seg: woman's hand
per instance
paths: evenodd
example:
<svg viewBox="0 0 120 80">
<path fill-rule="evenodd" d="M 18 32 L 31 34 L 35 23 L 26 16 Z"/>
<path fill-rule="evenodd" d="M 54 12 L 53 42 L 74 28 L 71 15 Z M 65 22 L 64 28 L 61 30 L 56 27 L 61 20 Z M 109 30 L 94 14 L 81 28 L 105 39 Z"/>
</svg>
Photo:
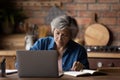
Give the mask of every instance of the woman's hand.
<svg viewBox="0 0 120 80">
<path fill-rule="evenodd" d="M 73 71 L 79 71 L 83 69 L 84 67 L 85 66 L 78 61 L 75 61 L 73 64 L 72 68 L 70 69 Z"/>
</svg>

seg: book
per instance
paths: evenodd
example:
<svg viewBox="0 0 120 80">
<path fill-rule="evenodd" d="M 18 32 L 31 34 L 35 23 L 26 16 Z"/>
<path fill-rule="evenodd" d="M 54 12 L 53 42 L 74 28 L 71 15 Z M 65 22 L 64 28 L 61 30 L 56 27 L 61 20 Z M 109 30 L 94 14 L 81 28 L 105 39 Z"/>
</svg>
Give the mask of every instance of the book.
<svg viewBox="0 0 120 80">
<path fill-rule="evenodd" d="M 100 75 L 105 75 L 106 73 L 99 71 L 95 70 L 91 70 L 86 69 L 79 71 L 65 71 L 64 74 L 67 75 L 78 77 L 81 76 L 87 76 Z"/>
<path fill-rule="evenodd" d="M 6 69 L 6 73 L 7 75 L 15 73 L 19 72 L 18 71 L 17 69 Z"/>
</svg>

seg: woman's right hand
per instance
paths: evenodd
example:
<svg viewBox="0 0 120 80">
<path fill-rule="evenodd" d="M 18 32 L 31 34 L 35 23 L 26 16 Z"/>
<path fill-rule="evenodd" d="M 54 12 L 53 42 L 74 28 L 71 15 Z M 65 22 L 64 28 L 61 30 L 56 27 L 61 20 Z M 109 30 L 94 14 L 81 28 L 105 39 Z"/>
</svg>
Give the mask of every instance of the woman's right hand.
<svg viewBox="0 0 120 80">
<path fill-rule="evenodd" d="M 84 66 L 83 64 L 78 61 L 75 61 L 73 64 L 73 65 L 71 69 L 73 71 L 78 71 L 83 70 Z"/>
</svg>

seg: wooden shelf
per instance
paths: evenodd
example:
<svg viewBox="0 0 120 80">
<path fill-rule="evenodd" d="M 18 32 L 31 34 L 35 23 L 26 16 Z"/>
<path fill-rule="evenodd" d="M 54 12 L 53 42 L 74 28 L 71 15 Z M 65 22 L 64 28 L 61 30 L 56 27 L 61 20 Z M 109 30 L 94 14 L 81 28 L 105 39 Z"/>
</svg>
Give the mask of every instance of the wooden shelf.
<svg viewBox="0 0 120 80">
<path fill-rule="evenodd" d="M 0 43 L 1 41 L 0 45 L 0 49 L 3 50 L 11 50 L 24 49 L 25 43 L 25 34 L 14 34 L 12 35 L 5 35 L 1 36 L 0 34 Z"/>
<path fill-rule="evenodd" d="M 91 58 L 120 58 L 120 53 L 112 53 L 100 52 L 88 52 L 88 57 Z"/>
<path fill-rule="evenodd" d="M 0 56 L 16 56 L 16 50 L 0 50 Z"/>
</svg>

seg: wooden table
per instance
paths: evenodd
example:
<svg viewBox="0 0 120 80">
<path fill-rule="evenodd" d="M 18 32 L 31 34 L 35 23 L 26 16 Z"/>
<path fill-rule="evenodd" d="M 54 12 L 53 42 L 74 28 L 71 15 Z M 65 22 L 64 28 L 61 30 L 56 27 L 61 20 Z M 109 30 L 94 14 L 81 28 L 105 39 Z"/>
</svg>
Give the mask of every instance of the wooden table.
<svg viewBox="0 0 120 80">
<path fill-rule="evenodd" d="M 78 77 L 74 77 L 65 75 L 59 78 L 19 78 L 17 74 L 14 74 L 8 75 L 4 78 L 0 78 L 0 80 L 120 80 L 120 72 L 116 72 L 118 73 L 108 73 L 107 75 L 101 76 L 92 76 Z"/>
</svg>

